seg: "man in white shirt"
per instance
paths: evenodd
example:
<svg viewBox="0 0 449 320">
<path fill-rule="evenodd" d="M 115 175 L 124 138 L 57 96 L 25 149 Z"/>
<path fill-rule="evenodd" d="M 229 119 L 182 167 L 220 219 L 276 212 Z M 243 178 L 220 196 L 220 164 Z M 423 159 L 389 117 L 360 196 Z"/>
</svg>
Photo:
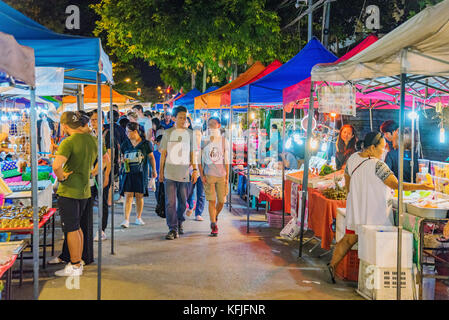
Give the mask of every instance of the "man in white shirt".
<svg viewBox="0 0 449 320">
<path fill-rule="evenodd" d="M 144 126 L 145 136 L 146 140 L 151 141 L 152 139 L 152 124 L 151 120 L 144 115 L 143 109 L 142 105 L 133 105 L 132 109 L 138 116 L 138 121 L 137 121 L 143 128 Z"/>
</svg>

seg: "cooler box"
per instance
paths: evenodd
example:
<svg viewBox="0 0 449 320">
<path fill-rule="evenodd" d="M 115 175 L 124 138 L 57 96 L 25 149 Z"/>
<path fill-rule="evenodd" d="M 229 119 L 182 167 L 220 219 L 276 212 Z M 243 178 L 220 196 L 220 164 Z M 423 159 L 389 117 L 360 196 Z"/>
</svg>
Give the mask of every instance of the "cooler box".
<svg viewBox="0 0 449 320">
<path fill-rule="evenodd" d="M 397 227 L 389 226 L 379 226 L 365 225 L 360 228 L 358 240 L 358 253 L 359 259 L 377 267 L 384 268 L 396 268 L 397 264 Z M 412 233 L 404 230 L 402 232 L 402 245 L 401 264 L 402 268 L 412 268 L 413 258 L 413 237 Z"/>
<path fill-rule="evenodd" d="M 359 268 L 358 285 L 357 293 L 363 297 L 370 300 L 397 300 L 397 272 L 396 267 L 392 268 L 385 268 L 377 266 L 362 260 L 360 260 Z M 412 268 L 402 268 L 401 273 L 401 300 L 416 300 L 418 296 L 418 287 L 416 284 L 416 272 L 412 278 Z"/>
</svg>

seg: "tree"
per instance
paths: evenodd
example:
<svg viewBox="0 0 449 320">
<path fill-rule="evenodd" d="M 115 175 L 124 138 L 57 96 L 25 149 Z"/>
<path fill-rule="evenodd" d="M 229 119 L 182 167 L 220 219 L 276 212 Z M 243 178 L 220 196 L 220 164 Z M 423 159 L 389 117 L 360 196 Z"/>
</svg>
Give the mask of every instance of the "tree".
<svg viewBox="0 0 449 320">
<path fill-rule="evenodd" d="M 108 43 L 118 57 L 126 61 L 132 57 L 140 57 L 152 64 L 156 64 L 163 72 L 166 78 L 175 75 L 183 77 L 187 74 L 196 73 L 201 74 L 203 66 L 206 65 L 209 79 L 217 78 L 223 81 L 233 70 L 233 65 L 243 65 L 250 61 L 270 62 L 276 58 L 286 61 L 297 52 L 297 46 L 291 40 L 291 35 L 281 33 L 280 24 L 281 20 L 276 11 L 271 8 L 275 1 L 257 0 L 218 0 L 214 1 L 202 0 L 166 0 L 158 1 L 132 0 L 103 0 L 94 8 L 101 18 L 97 25 L 97 35 L 106 31 Z M 174 88 L 182 83 L 186 84 L 180 79 Z"/>
</svg>

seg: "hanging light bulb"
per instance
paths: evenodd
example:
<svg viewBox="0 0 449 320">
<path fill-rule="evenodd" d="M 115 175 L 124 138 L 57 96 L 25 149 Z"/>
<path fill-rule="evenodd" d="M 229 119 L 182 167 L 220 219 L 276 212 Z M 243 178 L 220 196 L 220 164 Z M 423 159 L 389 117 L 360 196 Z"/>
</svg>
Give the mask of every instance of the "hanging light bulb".
<svg viewBox="0 0 449 320">
<path fill-rule="evenodd" d="M 18 116 L 15 114 L 13 114 L 11 118 L 12 121 L 17 121 L 18 120 Z"/>
<path fill-rule="evenodd" d="M 213 115 L 214 117 L 218 117 L 218 113 L 216 111 Z"/>
<path fill-rule="evenodd" d="M 333 112 L 330 114 L 332 118 L 335 118 L 336 117 L 336 113 Z"/>
<path fill-rule="evenodd" d="M 326 152 L 327 150 L 327 143 L 323 143 L 325 144 L 322 144 L 321 149 L 321 151 Z"/>
<path fill-rule="evenodd" d="M 252 121 L 253 120 L 255 119 L 255 113 L 251 113 L 250 117 Z"/>
<path fill-rule="evenodd" d="M 290 149 L 291 148 L 292 142 L 291 138 L 290 138 L 286 141 L 285 146 L 286 149 Z"/>
<path fill-rule="evenodd" d="M 295 142 L 297 143 L 301 143 L 302 141 L 300 138 L 299 134 L 295 134 L 293 137 Z"/>
<path fill-rule="evenodd" d="M 445 143 L 445 130 L 443 126 L 441 126 L 440 131 L 440 143 Z"/>
<path fill-rule="evenodd" d="M 419 116 L 417 112 L 413 111 L 408 113 L 408 117 L 412 120 L 416 120 Z"/>
<path fill-rule="evenodd" d="M 229 114 L 226 114 L 225 117 L 225 119 L 229 119 Z"/>
<path fill-rule="evenodd" d="M 317 141 L 313 139 L 312 141 L 311 139 L 310 146 L 312 150 L 316 150 L 318 147 L 318 141 Z"/>
</svg>

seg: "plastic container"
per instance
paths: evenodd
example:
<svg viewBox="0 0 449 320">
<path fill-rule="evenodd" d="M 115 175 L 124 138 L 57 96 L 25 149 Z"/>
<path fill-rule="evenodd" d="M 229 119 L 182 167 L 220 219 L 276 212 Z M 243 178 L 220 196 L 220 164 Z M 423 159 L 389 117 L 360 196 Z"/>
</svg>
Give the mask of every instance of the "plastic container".
<svg viewBox="0 0 449 320">
<path fill-rule="evenodd" d="M 423 277 L 422 286 L 423 284 L 422 291 L 422 300 L 434 300 L 435 294 L 435 289 L 436 279 L 434 278 L 429 278 Z M 423 271 L 424 275 L 435 275 L 435 271 L 433 267 L 433 266 L 424 265 L 423 267 Z"/>
<path fill-rule="evenodd" d="M 359 268 L 358 285 L 357 293 L 369 300 L 397 300 L 397 272 L 396 267 L 392 268 L 384 268 L 374 265 L 362 260 L 360 260 Z M 402 268 L 401 273 L 401 300 L 417 300 L 418 289 L 417 286 L 413 287 L 412 268 Z"/>
<path fill-rule="evenodd" d="M 407 209 L 406 209 L 408 213 L 419 217 L 435 219 L 444 219 L 447 217 L 447 213 L 448 209 L 430 208 L 425 208 L 419 207 L 410 203 L 405 204 Z"/>
<path fill-rule="evenodd" d="M 360 231 L 358 237 L 358 254 L 360 259 L 370 264 L 385 268 L 395 268 L 397 265 L 397 241 L 398 231 L 397 227 L 391 226 L 381 226 L 365 225 L 360 228 Z M 413 237 L 412 233 L 402 229 L 402 248 L 401 261 L 403 268 L 411 268 L 413 259 Z"/>
<path fill-rule="evenodd" d="M 423 159 L 418 159 L 419 169 L 419 173 L 423 174 L 427 174 L 429 171 L 429 160 Z"/>
<path fill-rule="evenodd" d="M 274 228 L 278 228 L 281 229 L 282 227 L 282 212 L 278 212 L 272 211 L 271 212 L 267 212 L 268 223 L 270 227 Z M 284 220 L 284 224 L 287 225 L 288 223 L 292 218 L 292 216 L 290 215 L 285 214 Z"/>
<path fill-rule="evenodd" d="M 357 250 L 350 250 L 343 259 L 337 266 L 335 270 L 335 274 L 340 278 L 347 281 L 358 281 L 359 273 L 359 260 Z"/>
</svg>

